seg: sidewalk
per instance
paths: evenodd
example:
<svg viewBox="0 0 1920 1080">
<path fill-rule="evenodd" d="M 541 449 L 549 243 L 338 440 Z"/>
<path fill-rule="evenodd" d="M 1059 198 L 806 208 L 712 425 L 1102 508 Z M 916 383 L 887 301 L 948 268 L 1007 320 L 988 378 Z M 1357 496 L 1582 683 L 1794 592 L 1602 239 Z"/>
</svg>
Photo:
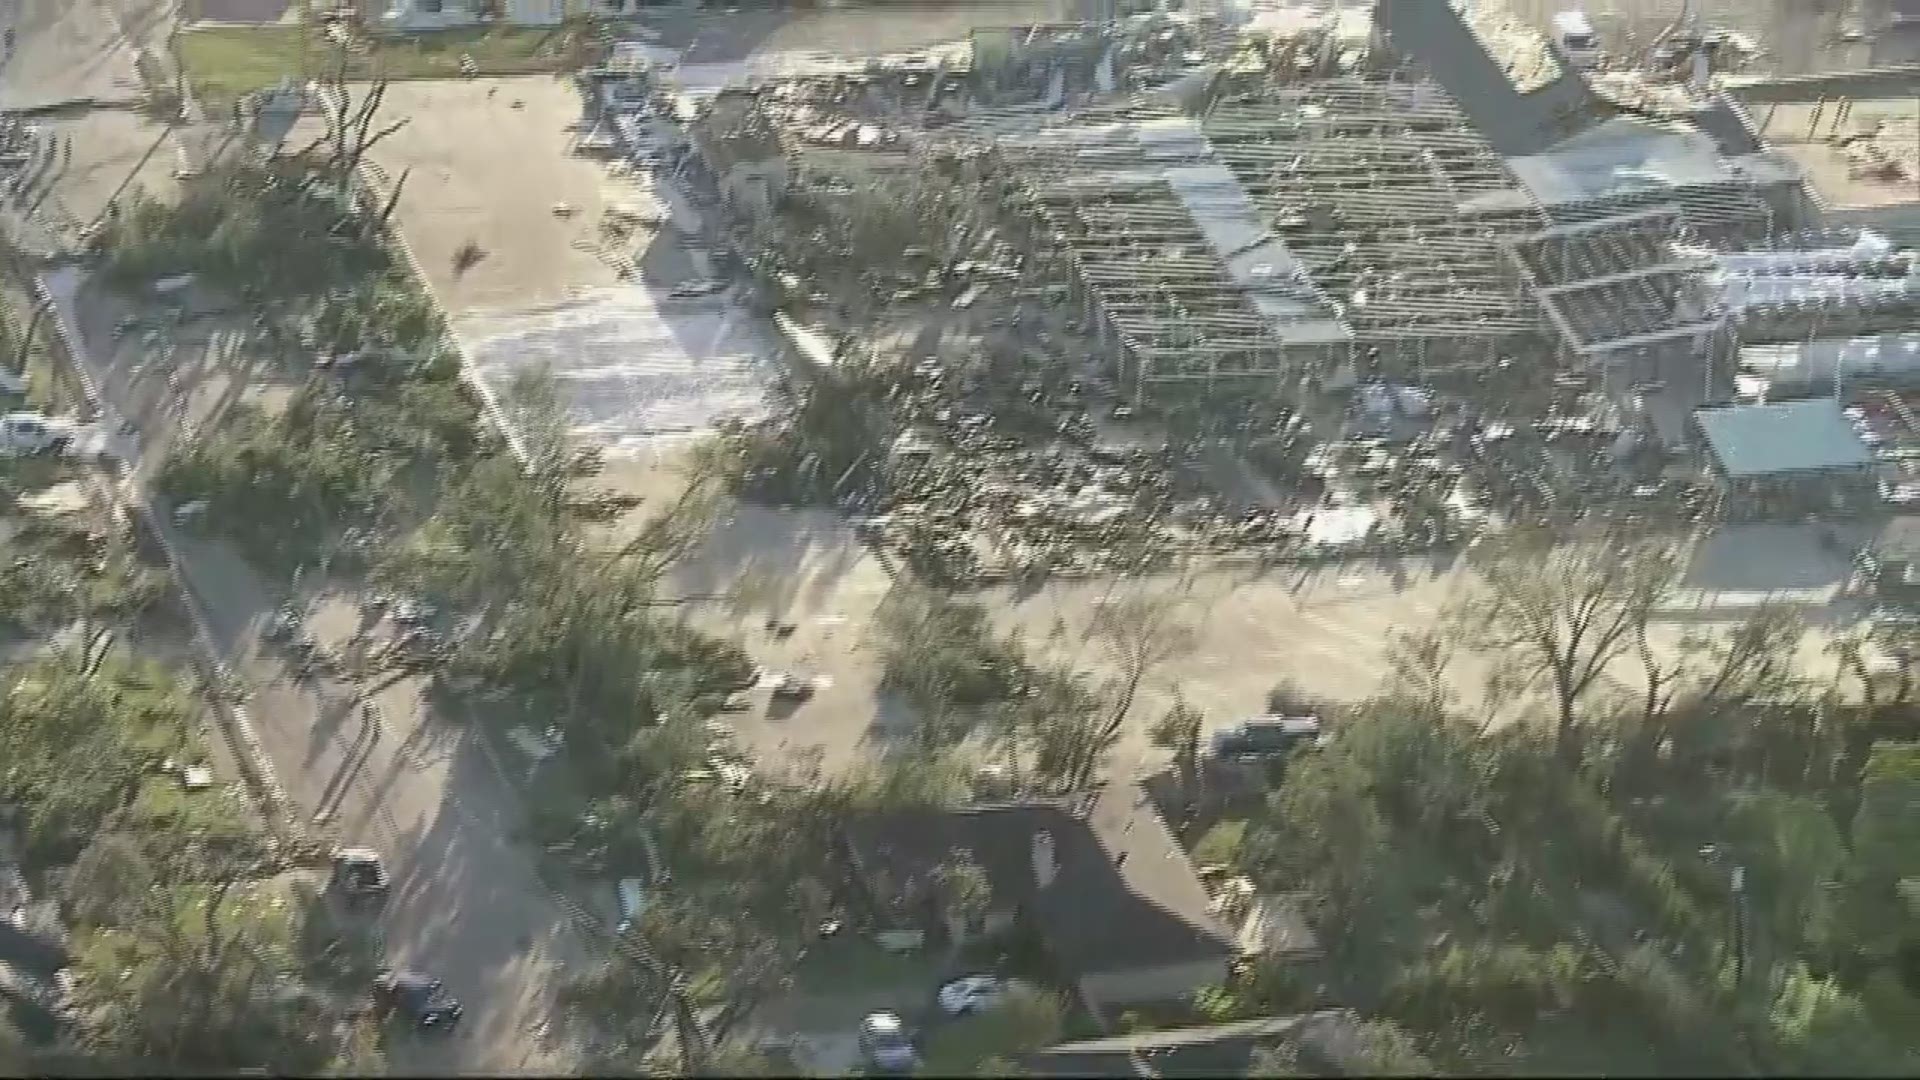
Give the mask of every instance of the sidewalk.
<svg viewBox="0 0 1920 1080">
<path fill-rule="evenodd" d="M 1824 607 L 1832 604 L 1842 595 L 1843 587 L 1837 584 L 1827 587 L 1757 591 L 1745 590 L 1679 590 L 1672 593 L 1654 609 L 1657 613 L 1676 614 L 1700 612 L 1724 615 L 1732 612 L 1769 607 Z"/>
</svg>

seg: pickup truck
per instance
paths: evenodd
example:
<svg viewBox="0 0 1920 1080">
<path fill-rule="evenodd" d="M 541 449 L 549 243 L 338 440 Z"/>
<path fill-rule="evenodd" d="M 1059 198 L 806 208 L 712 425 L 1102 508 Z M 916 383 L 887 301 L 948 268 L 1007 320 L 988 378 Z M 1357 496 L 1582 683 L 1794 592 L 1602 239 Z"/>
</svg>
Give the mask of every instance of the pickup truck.
<svg viewBox="0 0 1920 1080">
<path fill-rule="evenodd" d="M 39 413 L 31 412 L 13 412 L 0 417 L 0 456 L 19 456 L 62 452 L 72 443 L 73 433 L 68 427 Z"/>
</svg>

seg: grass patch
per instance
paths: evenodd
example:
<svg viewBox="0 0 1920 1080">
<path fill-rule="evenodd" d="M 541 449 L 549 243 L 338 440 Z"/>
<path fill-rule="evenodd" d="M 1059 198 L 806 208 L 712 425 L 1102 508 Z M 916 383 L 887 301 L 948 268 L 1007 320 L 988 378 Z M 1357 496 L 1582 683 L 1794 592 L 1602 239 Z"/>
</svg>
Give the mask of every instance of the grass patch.
<svg viewBox="0 0 1920 1080">
<path fill-rule="evenodd" d="M 366 52 L 354 54 L 348 70 L 353 78 L 369 78 L 379 73 L 396 80 L 460 77 L 460 56 L 471 55 L 480 75 L 534 74 L 561 70 L 573 55 L 578 32 L 568 28 L 506 27 L 475 27 L 397 35 L 373 41 Z M 178 56 L 198 99 L 220 105 L 290 78 L 309 77 L 328 70 L 337 60 L 336 47 L 323 33 L 294 26 L 219 26 L 187 29 L 178 40 Z"/>
<path fill-rule="evenodd" d="M 820 994 L 856 993 L 900 986 L 909 986 L 930 991 L 936 974 L 932 961 L 921 955 L 892 953 L 874 944 L 856 939 L 821 941 L 802 958 L 795 971 L 795 989 L 801 993 Z"/>
<path fill-rule="evenodd" d="M 302 30 L 292 26 L 189 28 L 178 37 L 178 57 L 196 96 L 207 102 L 230 102 L 249 92 L 276 85 L 284 78 L 296 77 L 302 72 Z M 317 64 L 323 55 L 318 48 L 309 48 L 307 59 Z"/>
<path fill-rule="evenodd" d="M 1227 819 L 1213 825 L 1193 845 L 1191 854 L 1194 863 L 1199 866 L 1213 865 L 1231 867 L 1237 867 L 1248 823 L 1246 819 Z"/>
<path fill-rule="evenodd" d="M 211 835 L 232 835 L 256 831 L 257 824 L 237 788 L 223 783 L 202 791 L 188 791 L 172 775 L 155 775 L 143 785 L 133 804 L 133 815 L 145 829 L 176 829 L 186 833 L 201 832 Z"/>
<path fill-rule="evenodd" d="M 577 31 L 565 28 L 510 27 L 456 29 L 395 36 L 378 43 L 372 56 L 374 65 L 394 79 L 449 78 L 458 77 L 460 55 L 471 55 L 480 75 L 530 74 L 560 70 L 573 54 Z"/>
</svg>

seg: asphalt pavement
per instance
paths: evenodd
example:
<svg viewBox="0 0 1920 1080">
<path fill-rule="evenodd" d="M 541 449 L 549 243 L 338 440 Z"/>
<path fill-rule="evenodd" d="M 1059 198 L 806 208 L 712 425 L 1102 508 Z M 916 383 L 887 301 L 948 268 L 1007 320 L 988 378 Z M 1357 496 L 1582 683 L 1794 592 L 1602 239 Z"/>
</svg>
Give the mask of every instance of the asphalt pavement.
<svg viewBox="0 0 1920 1080">
<path fill-rule="evenodd" d="M 27 108 L 85 97 L 126 97 L 138 93 L 139 84 L 133 56 L 109 11 L 95 0 L 6 0 L 0 7 L 0 26 L 13 30 L 13 47 L 0 64 L 0 108 Z"/>
<path fill-rule="evenodd" d="M 433 973 L 467 1006 L 462 1025 L 450 1038 L 399 1038 L 389 1047 L 389 1063 L 400 1073 L 563 1071 L 572 1054 L 546 1037 L 557 972 L 588 961 L 600 917 L 542 882 L 533 853 L 517 841 L 525 813 L 517 788 L 481 734 L 427 707 L 419 680 L 402 680 L 375 695 L 376 721 L 368 723 L 352 685 L 338 682 L 295 683 L 278 653 L 260 646 L 259 626 L 287 593 L 287 583 L 262 581 L 242 558 L 222 542 L 169 528 L 182 577 L 192 591 L 217 657 L 251 691 L 246 710 L 273 772 L 311 831 L 325 840 L 377 849 L 387 860 L 395 888 L 379 922 L 389 962 Z M 82 99 L 128 99 L 140 91 L 135 49 L 165 31 L 166 6 L 79 0 L 0 0 L 0 26 L 15 28 L 14 53 L 0 65 L 0 108 Z M 127 497 L 148 501 L 147 478 L 176 435 L 177 415 L 139 393 L 139 373 L 160 347 L 134 334 L 116 340 L 110 330 L 121 314 L 114 299 L 78 289 L 63 297 L 62 318 L 105 406 L 137 432 Z M 175 348 L 173 364 L 220 365 L 245 354 L 229 333 Z M 132 142 L 150 143 L 173 135 L 119 107 L 94 111 Z M 84 115 L 62 120 L 62 134 L 76 143 L 75 159 L 97 151 L 108 125 L 89 125 Z M 53 199 L 86 197 L 76 172 L 48 179 Z"/>
<path fill-rule="evenodd" d="M 540 877 L 533 853 L 517 841 L 526 814 L 514 781 L 482 733 L 428 707 L 422 679 L 404 678 L 372 695 L 369 715 L 355 684 L 337 679 L 296 680 L 282 652 L 262 642 L 260 628 L 292 591 L 292 583 L 264 580 L 237 553 L 215 537 L 174 527 L 163 503 L 153 517 L 166 533 L 219 660 L 249 692 L 246 712 L 279 784 L 313 836 L 343 845 L 371 847 L 383 854 L 395 886 L 380 920 L 388 962 L 440 976 L 468 1008 L 460 1030 L 449 1039 L 401 1040 L 389 1052 L 401 1071 L 548 1071 L 565 1066 L 566 1050 L 548 1044 L 551 996 L 559 970 L 587 962 L 599 916 L 551 889 Z M 109 415 L 124 418 L 137 432 L 127 497 L 147 501 L 154 467 L 194 409 L 175 410 L 141 391 L 140 369 L 155 347 L 133 333 L 114 340 L 110 329 L 123 312 L 111 297 L 57 288 L 65 319 Z M 313 632 L 337 649 L 355 628 L 356 596 L 309 587 L 299 597 L 314 610 Z M 175 347 L 175 367 L 229 365 L 245 355 L 245 344 L 203 329 L 200 340 Z M 233 388 L 202 377 L 208 393 L 230 393 Z"/>
</svg>

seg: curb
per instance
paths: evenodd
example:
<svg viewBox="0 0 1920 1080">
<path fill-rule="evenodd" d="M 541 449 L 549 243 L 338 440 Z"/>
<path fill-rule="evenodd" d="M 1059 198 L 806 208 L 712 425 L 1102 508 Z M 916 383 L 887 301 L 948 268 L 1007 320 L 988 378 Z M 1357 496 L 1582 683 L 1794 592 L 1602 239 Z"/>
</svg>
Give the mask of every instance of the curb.
<svg viewBox="0 0 1920 1080">
<path fill-rule="evenodd" d="M 117 458 L 110 467 L 115 482 L 103 486 L 113 507 L 132 520 L 143 518 L 165 554 L 168 572 L 192 625 L 195 658 L 207 687 L 205 697 L 243 772 L 242 780 L 256 798 L 270 827 L 299 839 L 300 829 L 286 809 L 291 805 L 245 708 L 228 700 L 223 692 L 232 682 L 232 672 L 220 658 L 202 603 L 183 569 L 176 545 L 148 499 L 138 497 L 130 464 Z M 55 300 L 42 275 L 36 274 L 33 281 L 37 302 L 49 304 L 54 326 L 69 368 L 80 385 L 88 410 L 97 418 L 107 413 L 75 327 L 69 326 L 68 315 Z"/>
</svg>

